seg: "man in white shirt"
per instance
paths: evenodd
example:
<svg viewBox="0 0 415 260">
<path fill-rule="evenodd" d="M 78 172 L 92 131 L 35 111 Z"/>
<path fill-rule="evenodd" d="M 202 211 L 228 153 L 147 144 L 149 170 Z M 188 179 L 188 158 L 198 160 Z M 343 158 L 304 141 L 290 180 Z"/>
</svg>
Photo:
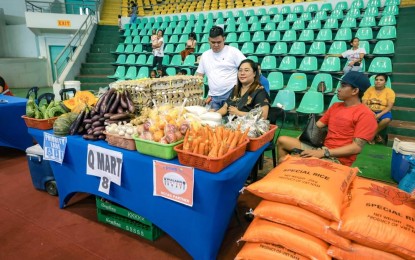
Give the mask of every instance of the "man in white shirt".
<svg viewBox="0 0 415 260">
<path fill-rule="evenodd" d="M 234 47 L 225 45 L 225 38 L 223 28 L 218 26 L 211 27 L 209 34 L 209 42 L 211 49 L 206 51 L 202 55 L 197 71 L 198 75 L 203 77 L 206 74 L 208 80 L 209 90 L 208 96 L 211 100 L 210 103 L 211 109 L 215 111 L 221 108 L 229 96 L 233 88 L 237 82 L 238 65 L 246 58 L 241 51 Z"/>
</svg>

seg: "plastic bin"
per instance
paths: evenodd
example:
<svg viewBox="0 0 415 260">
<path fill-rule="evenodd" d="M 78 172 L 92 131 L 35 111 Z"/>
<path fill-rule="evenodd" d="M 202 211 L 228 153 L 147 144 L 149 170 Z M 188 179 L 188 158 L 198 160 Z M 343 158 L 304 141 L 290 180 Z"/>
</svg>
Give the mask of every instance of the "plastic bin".
<svg viewBox="0 0 415 260">
<path fill-rule="evenodd" d="M 77 90 L 75 91 L 80 91 L 81 83 L 80 81 L 64 81 L 65 90 L 66 89 L 70 88 L 74 88 Z M 72 98 L 72 96 L 69 96 L 69 98 Z"/>
<path fill-rule="evenodd" d="M 409 155 L 415 155 L 415 143 L 413 142 L 404 142 L 400 140 L 397 138 L 394 139 L 391 166 L 391 173 L 392 177 L 396 182 L 400 182 L 403 177 L 405 176 L 408 171 L 410 166 L 408 161 L 405 157 Z"/>
<path fill-rule="evenodd" d="M 49 161 L 43 160 L 43 149 L 37 144 L 26 149 L 26 153 L 30 172 L 33 184 L 36 189 L 43 190 L 47 191 L 50 195 L 56 196 L 58 194 L 55 180 L 52 169 L 51 169 Z"/>
</svg>

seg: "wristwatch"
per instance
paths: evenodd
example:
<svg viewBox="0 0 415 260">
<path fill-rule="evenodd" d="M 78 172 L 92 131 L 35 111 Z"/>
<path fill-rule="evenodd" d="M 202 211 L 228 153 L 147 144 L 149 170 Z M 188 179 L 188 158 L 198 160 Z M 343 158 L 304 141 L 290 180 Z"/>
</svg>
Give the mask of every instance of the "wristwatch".
<svg viewBox="0 0 415 260">
<path fill-rule="evenodd" d="M 331 155 L 328 149 L 325 148 L 324 151 L 324 158 L 330 158 Z"/>
</svg>

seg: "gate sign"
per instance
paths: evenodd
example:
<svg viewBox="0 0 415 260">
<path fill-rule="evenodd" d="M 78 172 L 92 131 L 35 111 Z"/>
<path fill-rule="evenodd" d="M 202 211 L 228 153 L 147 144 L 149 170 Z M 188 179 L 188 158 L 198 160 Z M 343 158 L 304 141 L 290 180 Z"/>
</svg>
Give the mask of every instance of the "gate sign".
<svg viewBox="0 0 415 260">
<path fill-rule="evenodd" d="M 122 153 L 100 147 L 94 145 L 88 144 L 87 159 L 87 174 L 99 177 L 101 177 L 100 185 L 98 190 L 107 194 L 109 194 L 110 186 L 111 182 L 112 182 L 120 186 L 121 184 L 121 175 L 122 171 L 123 155 Z"/>
<path fill-rule="evenodd" d="M 62 164 L 65 152 L 65 150 L 67 142 L 67 138 L 65 137 L 58 137 L 48 133 L 44 132 L 44 156 L 43 154 L 44 160 L 46 160 L 55 161 L 61 164 Z"/>
</svg>

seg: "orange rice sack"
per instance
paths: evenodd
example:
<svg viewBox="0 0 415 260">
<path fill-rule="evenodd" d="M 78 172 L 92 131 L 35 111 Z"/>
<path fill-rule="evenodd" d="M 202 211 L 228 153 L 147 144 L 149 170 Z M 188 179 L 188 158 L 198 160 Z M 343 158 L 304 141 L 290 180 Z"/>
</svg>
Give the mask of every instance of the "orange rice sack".
<svg viewBox="0 0 415 260">
<path fill-rule="evenodd" d="M 358 169 L 315 158 L 309 158 L 293 157 L 287 156 L 285 160 L 275 168 L 262 179 L 248 186 L 247 189 L 254 194 L 265 199 L 299 206 L 325 218 L 338 221 L 340 217 L 344 198 L 350 184 L 355 177 Z"/>
<path fill-rule="evenodd" d="M 368 247 L 353 243 L 350 251 L 343 250 L 335 246 L 330 246 L 327 252 L 327 254 L 337 259 L 342 260 L 358 260 L 362 259 L 367 260 L 404 260 L 401 257 L 379 250 Z"/>
<path fill-rule="evenodd" d="M 348 250 L 351 248 L 351 241 L 336 234 L 334 230 L 330 228 L 331 221 L 323 218 L 311 212 L 296 206 L 264 200 L 263 199 L 253 212 L 255 216 L 288 226 L 306 233 L 321 239 L 331 244 L 343 249 Z"/>
<path fill-rule="evenodd" d="M 340 222 L 331 224 L 332 228 L 337 229 L 340 235 L 355 241 L 363 245 L 392 253 L 407 259 L 415 259 L 415 200 L 411 198 L 409 194 L 389 185 L 382 183 L 369 180 L 358 177 L 353 183 L 350 193 L 351 200 L 344 209 Z"/>
<path fill-rule="evenodd" d="M 301 260 L 308 260 L 309 258 L 303 256 L 297 253 L 287 249 L 279 245 L 270 244 L 266 243 L 248 243 L 247 241 L 241 250 L 235 258 L 235 260 L 256 260 L 254 259 L 261 260 L 294 260 L 292 259 Z"/>
<path fill-rule="evenodd" d="M 255 218 L 252 222 L 241 239 L 242 241 L 249 242 L 269 243 L 282 246 L 309 258 L 319 260 L 332 259 L 327 254 L 328 244 L 323 241 L 322 240 L 305 233 L 289 227 L 259 218 Z"/>
</svg>

